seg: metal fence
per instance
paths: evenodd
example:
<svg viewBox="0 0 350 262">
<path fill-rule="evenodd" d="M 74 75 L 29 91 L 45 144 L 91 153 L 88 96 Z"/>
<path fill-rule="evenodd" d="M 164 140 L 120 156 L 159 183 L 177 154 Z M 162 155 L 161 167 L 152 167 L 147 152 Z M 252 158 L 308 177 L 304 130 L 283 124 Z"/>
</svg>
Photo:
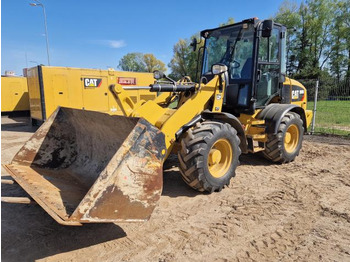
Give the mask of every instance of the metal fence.
<svg viewBox="0 0 350 262">
<path fill-rule="evenodd" d="M 308 94 L 308 109 L 313 110 L 314 112 L 314 118 L 310 129 L 311 133 L 318 133 L 339 135 L 348 136 L 350 137 L 350 78 L 346 78 L 339 80 L 331 78 L 325 78 L 320 80 L 312 79 L 297 79 L 307 88 Z"/>
</svg>

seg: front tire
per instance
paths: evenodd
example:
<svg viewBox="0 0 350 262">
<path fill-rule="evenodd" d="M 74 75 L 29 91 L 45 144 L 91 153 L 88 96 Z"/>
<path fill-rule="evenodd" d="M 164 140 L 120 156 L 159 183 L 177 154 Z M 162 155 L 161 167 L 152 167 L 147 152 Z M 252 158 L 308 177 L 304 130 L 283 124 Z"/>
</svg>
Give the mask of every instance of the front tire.
<svg viewBox="0 0 350 262">
<path fill-rule="evenodd" d="M 302 146 L 303 134 L 304 132 L 303 123 L 299 115 L 293 112 L 289 112 L 283 117 L 279 126 L 277 134 L 268 134 L 268 140 L 266 143 L 265 150 L 263 153 L 266 158 L 273 161 L 273 162 L 286 163 L 293 161 L 299 154 L 299 152 Z"/>
<path fill-rule="evenodd" d="M 181 141 L 181 149 L 178 154 L 180 165 L 180 170 L 183 180 L 191 187 L 198 191 L 206 191 L 208 192 L 221 191 L 224 186 L 230 183 L 231 178 L 235 176 L 235 170 L 239 163 L 239 158 L 241 151 L 239 147 L 240 141 L 234 128 L 226 123 L 210 121 L 206 121 L 196 125 L 193 129 L 189 129 Z"/>
</svg>

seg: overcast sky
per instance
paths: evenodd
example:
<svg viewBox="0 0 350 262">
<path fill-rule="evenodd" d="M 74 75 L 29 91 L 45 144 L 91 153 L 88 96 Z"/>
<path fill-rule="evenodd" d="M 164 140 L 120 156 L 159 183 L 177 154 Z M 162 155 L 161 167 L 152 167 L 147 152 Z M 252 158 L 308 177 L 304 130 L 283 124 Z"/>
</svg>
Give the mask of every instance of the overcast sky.
<svg viewBox="0 0 350 262">
<path fill-rule="evenodd" d="M 253 17 L 268 18 L 275 14 L 283 0 L 251 0 L 245 1 L 235 0 L 195 1 L 186 0 L 170 1 L 131 1 L 124 1 L 58 0 L 41 0 L 46 9 L 47 18 L 51 65 L 60 66 L 107 69 L 109 67 L 117 68 L 120 58 L 130 52 L 152 53 L 159 59 L 168 64 L 172 57 L 174 44 L 181 38 L 188 38 L 200 30 L 217 27 L 221 23 L 226 22 L 229 17 L 233 17 L 236 22 Z M 34 7 L 29 5 L 30 0 L 1 0 L 1 74 L 6 70 L 13 70 L 20 76 L 23 68 L 47 63 L 43 9 L 39 6 Z"/>
</svg>

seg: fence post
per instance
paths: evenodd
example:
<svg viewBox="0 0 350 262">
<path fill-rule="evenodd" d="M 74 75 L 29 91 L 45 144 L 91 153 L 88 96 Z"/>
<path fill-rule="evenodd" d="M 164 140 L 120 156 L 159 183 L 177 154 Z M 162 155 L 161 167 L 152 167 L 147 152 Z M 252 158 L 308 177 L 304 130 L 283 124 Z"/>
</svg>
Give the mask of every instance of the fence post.
<svg viewBox="0 0 350 262">
<path fill-rule="evenodd" d="M 315 92 L 314 101 L 313 116 L 312 121 L 312 125 L 311 134 L 314 134 L 315 124 L 316 115 L 317 105 L 318 90 L 319 86 L 319 80 L 316 80 Z"/>
</svg>

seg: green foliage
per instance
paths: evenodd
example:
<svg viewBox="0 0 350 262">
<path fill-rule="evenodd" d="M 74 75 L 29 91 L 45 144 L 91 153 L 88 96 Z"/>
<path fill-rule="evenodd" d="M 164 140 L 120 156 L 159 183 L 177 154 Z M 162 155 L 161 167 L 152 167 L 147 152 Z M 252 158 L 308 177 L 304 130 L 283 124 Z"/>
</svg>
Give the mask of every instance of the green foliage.
<svg viewBox="0 0 350 262">
<path fill-rule="evenodd" d="M 234 18 L 231 17 L 229 18 L 228 19 L 225 23 L 221 23 L 220 22 L 219 27 L 222 27 L 228 25 L 236 23 L 235 22 Z"/>
<path fill-rule="evenodd" d="M 181 39 L 174 45 L 173 52 L 173 57 L 168 66 L 171 70 L 171 74 L 169 76 L 175 79 L 179 79 L 185 76 L 189 76 L 194 81 L 199 81 L 200 72 L 196 71 L 201 69 L 201 62 L 203 51 L 202 47 L 204 46 L 203 39 L 197 46 L 196 51 L 193 51 L 190 45 L 191 41 L 190 39 Z M 219 26 L 223 26 L 235 23 L 233 18 L 229 18 L 226 22 L 219 25 Z M 199 33 L 192 35 L 191 39 L 195 38 L 199 39 Z M 199 66 L 197 62 L 199 58 Z"/>
<path fill-rule="evenodd" d="M 166 71 L 166 68 L 164 63 L 156 58 L 153 54 L 144 54 L 143 57 L 143 61 L 145 65 L 147 73 L 148 72 L 153 72 L 156 70 L 158 70 L 164 72 Z"/>
<path fill-rule="evenodd" d="M 277 22 L 286 26 L 287 30 L 287 37 L 286 41 L 287 45 L 286 47 L 287 63 L 287 72 L 289 75 L 293 74 L 296 69 L 297 65 L 296 66 L 296 61 L 292 59 L 292 56 L 296 56 L 298 48 L 297 33 L 297 29 L 301 28 L 301 16 L 299 12 L 299 7 L 295 2 L 291 2 L 286 0 L 281 4 L 277 13 L 273 19 Z"/>
<path fill-rule="evenodd" d="M 295 27 L 297 31 L 288 30 L 287 39 L 287 72 L 297 78 L 320 78 L 329 71 L 339 80 L 345 76 L 350 76 L 350 0 L 307 0 L 299 5 L 297 3 L 285 0 L 281 5 L 278 11 L 274 17 L 274 20 L 291 28 Z M 295 60 L 291 59 L 293 54 Z"/>
<path fill-rule="evenodd" d="M 287 73 L 294 78 L 310 79 L 321 78 L 330 74 L 339 81 L 345 77 L 350 77 L 350 0 L 307 0 L 303 1 L 299 4 L 292 0 L 285 0 L 281 5 L 273 18 L 275 21 L 284 25 L 288 28 L 286 54 L 287 52 Z M 178 43 L 174 46 L 174 56 L 169 65 L 172 71 L 172 75 L 177 78 L 187 74 L 193 78 L 196 76 L 196 68 L 198 53 L 198 49 L 194 54 L 191 50 L 189 39 L 180 39 Z M 234 23 L 234 18 L 230 18 L 224 23 L 219 26 L 223 26 Z"/>
<path fill-rule="evenodd" d="M 124 55 L 119 62 L 119 66 L 118 67 L 124 71 L 142 72 L 146 72 L 146 68 L 144 63 L 143 60 L 143 54 L 141 53 L 129 53 L 125 55 Z"/>
<path fill-rule="evenodd" d="M 121 58 L 119 62 L 119 66 L 118 67 L 124 71 L 143 72 L 152 72 L 155 70 L 159 70 L 165 72 L 166 70 L 165 64 L 160 60 L 159 60 L 152 54 L 132 53 L 128 53 Z"/>
<path fill-rule="evenodd" d="M 329 58 L 331 49 L 331 37 L 332 33 L 331 29 L 334 16 L 334 4 L 333 0 L 311 0 L 307 2 L 308 4 L 308 13 L 306 17 L 309 25 L 308 29 L 309 33 L 310 47 L 310 60 L 312 68 L 318 68 L 321 70 Z"/>
<path fill-rule="evenodd" d="M 333 30 L 332 39 L 332 52 L 330 56 L 330 68 L 331 72 L 335 75 L 338 81 L 339 81 L 342 76 L 344 71 L 346 72 L 346 76 L 349 77 L 350 75 L 350 1 L 339 1 L 335 3 L 335 19 L 332 30 Z"/>
<path fill-rule="evenodd" d="M 186 39 L 180 39 L 175 45 L 173 49 L 173 53 L 174 53 L 173 57 L 171 61 L 168 65 L 172 72 L 171 75 L 174 79 L 179 79 L 184 76 L 190 76 L 192 80 L 195 80 L 196 75 L 196 71 L 198 51 L 198 46 L 195 53 L 190 46 L 190 40 Z"/>
</svg>

